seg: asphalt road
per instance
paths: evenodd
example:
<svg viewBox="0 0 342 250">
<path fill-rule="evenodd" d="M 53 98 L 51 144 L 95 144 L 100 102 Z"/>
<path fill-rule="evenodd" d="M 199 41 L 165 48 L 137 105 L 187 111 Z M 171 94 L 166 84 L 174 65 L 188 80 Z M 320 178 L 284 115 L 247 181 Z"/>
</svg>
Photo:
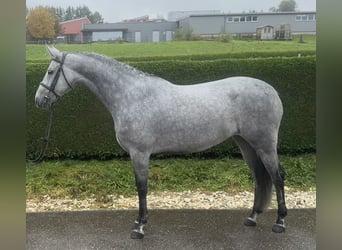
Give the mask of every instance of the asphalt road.
<svg viewBox="0 0 342 250">
<path fill-rule="evenodd" d="M 150 210 L 149 222 L 145 228 L 145 238 L 141 240 L 130 240 L 130 230 L 138 211 L 97 211 L 28 213 L 26 220 L 27 235 L 26 244 L 26 249 L 52 250 L 57 249 L 65 250 L 110 249 L 156 249 L 161 250 L 192 249 L 196 250 L 203 249 L 291 249 L 316 249 L 316 209 L 299 209 L 297 210 L 289 210 L 286 222 L 286 232 L 282 234 L 273 233 L 271 229 L 276 217 L 276 210 L 271 210 L 259 216 L 257 227 L 247 227 L 242 224 L 249 214 L 249 210 Z"/>
</svg>

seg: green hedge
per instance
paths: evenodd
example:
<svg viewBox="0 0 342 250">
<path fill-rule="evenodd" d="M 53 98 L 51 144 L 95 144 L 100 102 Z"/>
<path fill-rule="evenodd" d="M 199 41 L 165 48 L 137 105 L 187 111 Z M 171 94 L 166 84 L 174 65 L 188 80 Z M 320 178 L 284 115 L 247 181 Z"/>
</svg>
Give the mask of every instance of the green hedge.
<svg viewBox="0 0 342 250">
<path fill-rule="evenodd" d="M 279 141 L 279 152 L 285 154 L 295 154 L 315 151 L 315 97 L 316 57 L 310 57 L 237 59 L 229 59 L 198 61 L 186 61 L 178 60 L 164 61 L 130 62 L 131 65 L 146 72 L 157 75 L 178 84 L 190 84 L 219 79 L 232 76 L 249 76 L 261 79 L 269 83 L 277 89 L 284 105 L 284 115 L 281 127 Z M 117 144 L 114 135 L 114 125 L 109 113 L 88 89 L 81 87 L 63 97 L 55 106 L 54 121 L 52 131 L 52 139 L 46 156 L 53 158 L 63 157 L 72 158 L 98 158 L 103 159 L 113 157 L 118 157 L 126 155 Z M 31 158 L 38 154 L 40 147 L 39 139 L 45 131 L 47 112 L 34 107 L 34 95 L 39 83 L 42 79 L 48 65 L 47 63 L 27 63 L 27 127 L 26 131 L 27 145 L 27 156 Z M 216 157 L 237 154 L 239 150 L 230 140 L 199 155 L 212 156 Z"/>
</svg>

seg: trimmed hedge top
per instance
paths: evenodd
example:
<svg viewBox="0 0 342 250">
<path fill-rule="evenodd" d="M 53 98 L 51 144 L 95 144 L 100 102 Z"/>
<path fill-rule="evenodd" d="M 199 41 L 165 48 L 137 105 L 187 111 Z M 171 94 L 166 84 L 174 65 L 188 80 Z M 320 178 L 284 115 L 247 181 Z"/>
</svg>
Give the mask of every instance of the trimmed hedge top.
<svg viewBox="0 0 342 250">
<path fill-rule="evenodd" d="M 201 61 L 214 60 L 237 59 L 264 58 L 269 58 L 292 57 L 298 57 L 315 56 L 317 51 L 311 50 L 296 50 L 294 51 L 283 51 L 275 53 L 271 51 L 269 52 L 265 51 L 241 52 L 232 53 L 208 54 L 179 55 L 175 56 L 149 56 L 141 57 L 143 56 L 135 57 L 112 57 L 117 60 L 128 63 L 141 62 L 164 61 Z M 49 59 L 27 59 L 26 62 L 29 63 L 49 63 Z"/>
</svg>

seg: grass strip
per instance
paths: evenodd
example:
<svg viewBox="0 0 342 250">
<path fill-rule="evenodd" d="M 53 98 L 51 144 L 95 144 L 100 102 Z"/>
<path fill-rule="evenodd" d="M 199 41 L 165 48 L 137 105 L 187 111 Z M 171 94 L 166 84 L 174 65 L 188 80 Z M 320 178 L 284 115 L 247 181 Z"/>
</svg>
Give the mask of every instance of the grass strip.
<svg viewBox="0 0 342 250">
<path fill-rule="evenodd" d="M 47 195 L 53 198 L 60 198 L 68 196 L 74 198 L 87 198 L 94 197 L 100 201 L 105 201 L 109 195 L 123 195 L 127 196 L 136 195 L 135 183 L 133 169 L 129 160 L 120 160 L 116 159 L 107 161 L 73 161 L 75 160 L 45 162 L 35 165 L 26 165 L 26 190 L 27 198 L 37 198 Z M 190 158 L 172 158 L 160 159 L 156 158 L 151 160 L 149 178 L 149 191 L 182 191 L 191 190 L 214 191 L 223 191 L 234 192 L 244 190 L 253 190 L 253 182 L 251 173 L 245 162 L 241 159 L 237 158 L 208 159 Z M 281 162 L 287 173 L 285 185 L 289 187 L 301 190 L 305 190 L 315 187 L 316 179 L 316 156 L 312 154 L 306 155 L 294 156 L 281 156 Z"/>
</svg>

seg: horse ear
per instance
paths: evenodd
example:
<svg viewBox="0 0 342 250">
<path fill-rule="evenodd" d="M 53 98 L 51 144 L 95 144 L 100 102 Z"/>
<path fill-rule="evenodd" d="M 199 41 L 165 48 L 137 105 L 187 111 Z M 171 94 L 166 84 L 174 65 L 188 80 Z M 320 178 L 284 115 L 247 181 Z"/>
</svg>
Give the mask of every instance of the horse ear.
<svg viewBox="0 0 342 250">
<path fill-rule="evenodd" d="M 55 47 L 46 45 L 46 48 L 51 57 L 51 58 L 58 59 L 61 57 L 61 52 L 57 49 Z"/>
</svg>

